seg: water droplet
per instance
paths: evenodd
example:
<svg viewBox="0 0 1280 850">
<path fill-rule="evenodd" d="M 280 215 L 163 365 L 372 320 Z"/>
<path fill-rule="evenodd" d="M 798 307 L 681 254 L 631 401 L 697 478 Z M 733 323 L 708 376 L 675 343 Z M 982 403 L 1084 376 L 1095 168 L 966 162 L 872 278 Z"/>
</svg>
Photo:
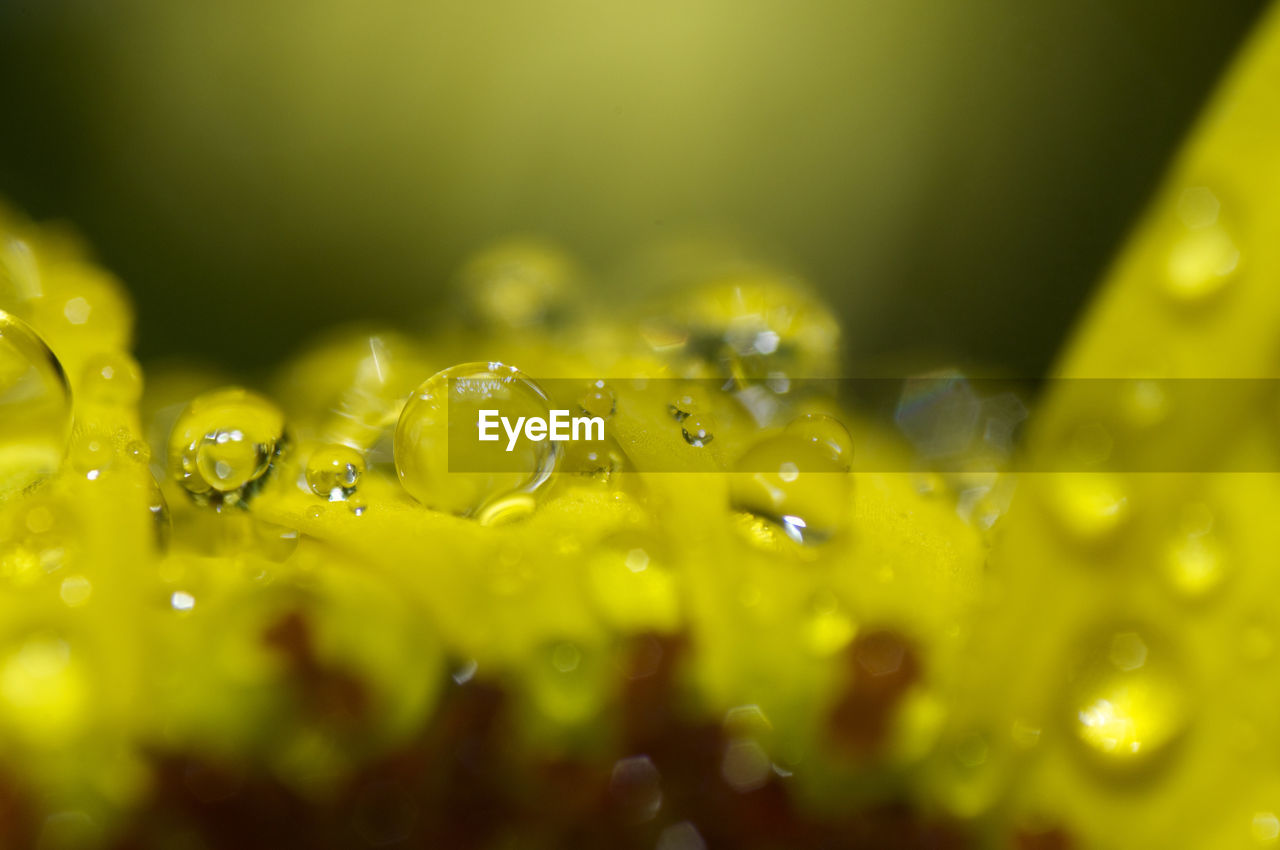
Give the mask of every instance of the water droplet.
<svg viewBox="0 0 1280 850">
<path fill-rule="evenodd" d="M 92 357 L 85 365 L 80 384 L 80 393 L 87 400 L 96 404 L 114 407 L 128 407 L 136 404 L 141 395 L 143 386 L 141 369 L 134 358 L 125 352 L 110 352 Z"/>
<path fill-rule="evenodd" d="M 1110 540 L 1128 520 L 1130 512 L 1128 493 L 1121 478 L 1113 474 L 1097 472 L 1093 473 L 1058 473 L 1048 477 L 1048 496 L 1054 516 L 1062 529 L 1075 539 L 1087 544 L 1098 544 Z"/>
<path fill-rule="evenodd" d="M 547 481 L 561 459 L 560 443 L 545 439 L 536 442 L 521 435 L 510 452 L 505 434 L 492 442 L 478 441 L 479 410 L 496 410 L 512 424 L 520 417 L 549 417 L 549 406 L 546 394 L 535 382 L 513 367 L 498 363 L 467 363 L 441 371 L 420 386 L 405 405 L 395 431 L 394 452 L 397 472 L 404 488 L 424 506 L 464 516 L 473 516 L 489 502 L 515 492 L 534 493 Z"/>
<path fill-rule="evenodd" d="M 481 321 L 497 328 L 522 328 L 547 323 L 561 318 L 574 293 L 576 276 L 573 263 L 566 255 L 550 245 L 531 239 L 514 239 L 494 245 L 469 262 L 462 272 L 462 285 L 470 300 L 474 312 Z"/>
<path fill-rule="evenodd" d="M 1220 292 L 1234 276 L 1240 262 L 1240 252 L 1230 232 L 1221 219 L 1219 201 L 1206 187 L 1193 187 L 1184 191 L 1178 207 L 1181 226 L 1175 237 L 1166 260 L 1165 291 L 1173 300 L 1183 303 L 1198 303 Z"/>
<path fill-rule="evenodd" d="M 604 442 L 570 442 L 566 451 L 565 464 L 566 469 L 602 485 L 613 486 L 620 482 L 619 474 L 630 469 L 630 460 L 612 437 L 607 436 Z"/>
<path fill-rule="evenodd" d="M 193 595 L 185 591 L 178 590 L 172 593 L 170 599 L 170 605 L 175 611 L 186 612 L 190 611 L 195 607 L 196 601 Z"/>
<path fill-rule="evenodd" d="M 25 322 L 0 310 L 0 498 L 32 485 L 56 472 L 66 451 L 71 427 L 71 404 L 69 387 L 61 366 L 51 350 Z"/>
<path fill-rule="evenodd" d="M 299 532 L 293 528 L 261 520 L 256 520 L 253 527 L 256 551 L 270 560 L 278 563 L 287 560 L 297 549 L 299 542 Z"/>
<path fill-rule="evenodd" d="M 168 549 L 172 535 L 172 525 L 170 511 L 166 500 L 158 484 L 154 479 L 150 479 L 148 488 L 147 509 L 151 517 L 155 536 L 155 544 L 158 552 L 164 552 Z"/>
<path fill-rule="evenodd" d="M 683 419 L 681 426 L 681 432 L 684 439 L 689 445 L 696 447 L 704 447 L 715 438 L 706 418 L 695 415 Z"/>
<path fill-rule="evenodd" d="M 828 453 L 832 460 L 841 465 L 846 471 L 851 468 L 854 450 L 851 436 L 843 424 L 833 417 L 821 414 L 806 414 L 798 417 L 788 424 L 785 430 L 787 434 L 809 442 Z"/>
<path fill-rule="evenodd" d="M 820 544 L 835 536 L 848 522 L 852 497 L 852 479 L 842 461 L 833 458 L 829 449 L 811 440 L 791 435 L 783 435 L 764 439 L 748 450 L 736 464 L 730 485 L 730 507 L 772 524 L 788 538 L 800 544 Z M 769 543 L 750 533 L 747 539 L 761 543 Z"/>
<path fill-rule="evenodd" d="M 719 372 L 740 382 L 776 380 L 778 376 L 814 377 L 835 374 L 840 327 L 831 311 L 800 282 L 762 270 L 731 275 L 695 288 L 671 313 L 686 335 L 684 351 L 718 367 Z"/>
<path fill-rule="evenodd" d="M 169 462 L 171 473 L 197 503 L 218 505 L 242 503 L 265 481 L 285 443 L 283 414 L 267 399 L 240 388 L 228 388 L 205 393 L 190 403 L 175 423 L 170 437 Z"/>
<path fill-rule="evenodd" d="M 1110 633 L 1090 647 L 1071 677 L 1069 711 L 1075 736 L 1093 756 L 1114 767 L 1134 766 L 1145 762 L 1166 748 L 1185 728 L 1188 717 L 1188 694 L 1184 676 L 1171 657 L 1169 648 L 1151 642 L 1143 631 L 1127 629 Z"/>
<path fill-rule="evenodd" d="M 1162 381 L 1146 379 L 1136 379 L 1127 383 L 1122 399 L 1121 409 L 1128 424 L 1139 429 L 1151 428 L 1161 422 L 1168 416 L 1170 403 Z"/>
<path fill-rule="evenodd" d="M 340 444 L 329 444 L 316 449 L 309 457 L 305 473 L 307 482 L 313 493 L 331 501 L 341 501 L 350 497 L 356 490 L 365 471 L 365 460 L 360 452 L 348 446 Z"/>
<path fill-rule="evenodd" d="M 71 443 L 68 454 L 73 470 L 91 480 L 97 480 L 103 472 L 111 467 L 115 457 L 115 451 L 112 438 L 98 430 L 77 428 L 77 432 Z"/>
<path fill-rule="evenodd" d="M 125 455 L 131 460 L 140 464 L 145 464 L 149 463 L 151 454 L 149 446 L 144 442 L 140 440 L 132 440 L 125 446 Z"/>
<path fill-rule="evenodd" d="M 617 400 L 612 388 L 603 380 L 596 380 L 591 383 L 581 399 L 578 406 L 582 412 L 589 416 L 608 419 L 616 412 Z"/>
<path fill-rule="evenodd" d="M 1214 530 L 1214 517 L 1210 507 L 1201 503 L 1193 503 L 1184 507 L 1181 522 L 1166 544 L 1163 561 L 1164 572 L 1173 589 L 1185 597 L 1194 598 L 1205 596 L 1220 586 L 1227 574 L 1228 562 L 1218 535 Z"/>
</svg>

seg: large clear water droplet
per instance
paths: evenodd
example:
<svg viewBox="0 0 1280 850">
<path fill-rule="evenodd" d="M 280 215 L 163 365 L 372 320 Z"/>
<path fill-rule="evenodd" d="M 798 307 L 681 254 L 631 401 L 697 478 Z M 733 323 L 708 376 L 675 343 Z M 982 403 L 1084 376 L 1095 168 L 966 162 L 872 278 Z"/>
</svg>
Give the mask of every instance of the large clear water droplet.
<svg viewBox="0 0 1280 850">
<path fill-rule="evenodd" d="M 763 439 L 746 452 L 736 464 L 730 485 L 731 508 L 761 520 L 796 543 L 808 545 L 826 542 L 838 533 L 848 521 L 852 497 L 852 479 L 844 462 L 822 444 L 791 434 Z M 756 526 L 748 537 L 755 542 L 771 544 L 770 540 L 759 539 L 761 528 Z"/>
<path fill-rule="evenodd" d="M 61 365 L 50 349 L 31 327 L 16 317 L 0 310 L 0 498 L 28 487 L 57 472 L 66 450 L 71 428 L 71 403 L 69 386 Z"/>
<path fill-rule="evenodd" d="M 531 379 L 514 367 L 494 362 L 461 364 L 441 371 L 422 384 L 405 404 L 396 428 L 394 442 L 395 465 L 403 487 L 424 506 L 463 516 L 473 516 L 490 502 L 515 492 L 534 493 L 546 483 L 561 458 L 560 444 L 547 439 L 534 440 L 521 433 L 513 445 L 500 424 L 495 430 L 499 437 L 492 441 L 480 441 L 478 426 L 480 410 L 494 410 L 514 427 L 519 417 L 548 419 L 550 410 L 546 393 Z"/>
</svg>

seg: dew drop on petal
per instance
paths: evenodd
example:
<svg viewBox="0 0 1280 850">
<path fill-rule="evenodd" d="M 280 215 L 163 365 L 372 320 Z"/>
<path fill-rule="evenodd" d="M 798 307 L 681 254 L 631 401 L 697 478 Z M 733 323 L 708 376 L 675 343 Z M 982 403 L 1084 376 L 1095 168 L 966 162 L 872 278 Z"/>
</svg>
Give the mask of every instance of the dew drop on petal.
<svg viewBox="0 0 1280 850">
<path fill-rule="evenodd" d="M 199 504 L 237 503 L 245 501 L 267 476 L 285 443 L 284 416 L 273 402 L 241 388 L 228 388 L 205 393 L 191 402 L 176 421 L 171 432 L 169 446 L 169 472 Z"/>
<path fill-rule="evenodd" d="M 348 446 L 340 444 L 329 444 L 316 449 L 308 459 L 305 473 L 307 484 L 316 495 L 331 501 L 344 501 L 354 494 L 365 471 L 365 460 L 360 452 Z"/>
<path fill-rule="evenodd" d="M 31 327 L 16 317 L 0 310 L 0 499 L 34 484 L 57 472 L 66 451 L 71 428 L 71 402 L 69 386 L 61 365 L 50 349 Z"/>
<path fill-rule="evenodd" d="M 1087 751 L 1107 765 L 1119 768 L 1141 764 L 1166 748 L 1186 728 L 1189 711 L 1189 696 L 1183 672 L 1168 647 L 1151 641 L 1143 630 L 1124 628 L 1109 632 L 1086 646 L 1085 653 L 1071 674 L 1068 711 L 1074 735 Z"/>
<path fill-rule="evenodd" d="M 836 457 L 825 444 L 790 434 L 763 439 L 749 449 L 735 465 L 730 484 L 730 507 L 762 521 L 787 538 L 801 545 L 821 544 L 836 535 L 847 525 L 852 503 L 852 478 L 843 459 Z M 750 533 L 748 539 L 756 541 L 760 534 Z"/>
<path fill-rule="evenodd" d="M 513 424 L 521 417 L 549 418 L 550 410 L 546 393 L 532 380 L 514 367 L 495 362 L 461 364 L 441 371 L 422 384 L 405 404 L 395 431 L 394 452 L 396 469 L 401 483 L 411 496 L 427 507 L 463 516 L 475 516 L 487 503 L 514 493 L 536 493 L 548 480 L 562 458 L 561 444 L 547 439 L 532 441 L 522 433 L 511 451 L 506 451 L 509 441 L 501 423 L 494 426 L 498 439 L 480 442 L 478 426 L 480 410 L 493 410 Z"/>
</svg>

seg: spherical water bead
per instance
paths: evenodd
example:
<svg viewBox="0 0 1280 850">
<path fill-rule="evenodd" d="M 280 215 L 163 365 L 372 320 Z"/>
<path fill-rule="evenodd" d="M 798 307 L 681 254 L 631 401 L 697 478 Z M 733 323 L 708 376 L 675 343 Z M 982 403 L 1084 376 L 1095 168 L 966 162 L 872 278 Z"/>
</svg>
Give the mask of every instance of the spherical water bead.
<svg viewBox="0 0 1280 850">
<path fill-rule="evenodd" d="M 482 322 L 500 328 L 523 328 L 541 324 L 558 319 L 573 296 L 576 275 L 573 263 L 567 256 L 552 246 L 532 239 L 513 239 L 493 246 L 468 263 L 462 273 L 462 283 L 475 314 Z"/>
<path fill-rule="evenodd" d="M 265 398 L 240 388 L 227 388 L 207 393 L 192 401 L 175 422 L 169 441 L 169 465 L 172 475 L 199 504 L 241 503 L 264 481 L 285 444 L 284 417 L 277 407 Z"/>
<path fill-rule="evenodd" d="M 807 545 L 821 544 L 836 536 L 848 522 L 852 500 L 852 480 L 845 465 L 824 448 L 810 440 L 791 435 L 781 435 L 764 439 L 748 450 L 735 465 L 730 485 L 730 502 L 733 509 L 762 520 L 796 543 Z M 749 539 L 762 544 L 770 543 L 750 533 Z"/>
<path fill-rule="evenodd" d="M 693 415 L 681 422 L 681 434 L 686 443 L 695 447 L 705 447 L 715 438 L 708 418 L 704 416 Z"/>
<path fill-rule="evenodd" d="M 1240 251 L 1231 233 L 1221 220 L 1219 200 L 1206 187 L 1192 187 L 1185 190 L 1179 200 L 1178 215 L 1180 223 L 1167 257 L 1164 284 L 1165 291 L 1172 300 L 1186 304 L 1199 303 L 1222 291 L 1234 277 L 1240 262 Z"/>
<path fill-rule="evenodd" d="M 695 447 L 704 447 L 714 439 L 714 423 L 709 411 L 710 405 L 704 393 L 699 388 L 690 388 L 673 399 L 668 405 L 668 413 L 679 424 L 682 436 L 686 443 Z"/>
<path fill-rule="evenodd" d="M 141 369 L 135 359 L 126 352 L 110 352 L 93 356 L 86 362 L 80 381 L 79 393 L 85 400 L 101 405 L 115 407 L 129 407 L 137 403 L 141 395 L 143 386 Z"/>
<path fill-rule="evenodd" d="M 490 502 L 513 493 L 536 493 L 556 469 L 562 454 L 559 443 L 547 439 L 533 440 L 523 429 L 513 445 L 497 417 L 505 418 L 513 429 L 521 417 L 548 419 L 551 411 L 546 394 L 535 382 L 515 368 L 497 362 L 460 364 L 441 371 L 422 384 L 406 402 L 395 430 L 394 445 L 395 465 L 402 485 L 414 498 L 427 507 L 463 516 L 473 516 Z M 478 423 L 480 410 L 498 410 L 490 435 L 497 435 L 493 441 L 479 441 Z"/>
<path fill-rule="evenodd" d="M 616 413 L 617 399 L 613 390 L 604 380 L 596 380 L 591 383 L 579 401 L 578 406 L 580 410 L 588 416 L 608 419 Z"/>
<path fill-rule="evenodd" d="M 753 272 L 728 277 L 698 288 L 675 314 L 689 328 L 689 344 L 694 350 L 710 354 L 736 379 L 766 379 L 771 372 L 797 378 L 834 375 L 838 355 L 839 325 L 830 309 L 798 282 L 767 272 Z"/>
<path fill-rule="evenodd" d="M 793 420 L 785 429 L 786 433 L 811 443 L 829 454 L 833 460 L 843 466 L 846 471 L 851 469 L 853 456 L 853 442 L 848 430 L 841 422 L 833 417 L 822 414 L 804 414 Z"/>
<path fill-rule="evenodd" d="M 564 463 L 566 471 L 572 472 L 603 485 L 614 486 L 620 483 L 620 474 L 632 468 L 630 460 L 617 442 L 609 436 L 602 442 L 572 442 L 568 444 Z"/>
<path fill-rule="evenodd" d="M 40 481 L 57 471 L 66 452 L 71 426 L 71 401 L 68 383 L 60 363 L 46 344 L 25 322 L 0 310 L 0 499 Z"/>
<path fill-rule="evenodd" d="M 1179 594 L 1188 598 L 1202 598 L 1220 587 L 1228 572 L 1228 561 L 1221 541 L 1214 528 L 1215 518 L 1210 508 L 1202 503 L 1193 503 L 1183 509 L 1180 523 L 1165 545 L 1162 565 L 1169 584 Z"/>
<path fill-rule="evenodd" d="M 308 460 L 305 472 L 308 485 L 315 494 L 331 501 L 344 501 L 354 494 L 365 471 L 365 461 L 360 452 L 348 446 L 340 444 L 330 444 L 317 449 Z"/>
<path fill-rule="evenodd" d="M 1059 527 L 1072 538 L 1083 544 L 1094 545 L 1110 541 L 1127 522 L 1131 511 L 1128 491 L 1121 476 L 1109 473 L 1096 472 L 1057 473 L 1048 476 L 1046 497 L 1051 511 Z"/>
<path fill-rule="evenodd" d="M 1189 717 L 1189 693 L 1185 673 L 1175 661 L 1168 647 L 1150 640 L 1144 631 L 1137 629 L 1117 629 L 1091 643 L 1070 678 L 1068 706 L 1070 726 L 1087 753 L 1114 769 L 1138 767 L 1163 751 L 1185 730 Z"/>
<path fill-rule="evenodd" d="M 90 480 L 96 480 L 114 464 L 116 453 L 113 436 L 101 430 L 77 426 L 69 450 L 68 455 L 72 468 L 78 473 Z"/>
</svg>

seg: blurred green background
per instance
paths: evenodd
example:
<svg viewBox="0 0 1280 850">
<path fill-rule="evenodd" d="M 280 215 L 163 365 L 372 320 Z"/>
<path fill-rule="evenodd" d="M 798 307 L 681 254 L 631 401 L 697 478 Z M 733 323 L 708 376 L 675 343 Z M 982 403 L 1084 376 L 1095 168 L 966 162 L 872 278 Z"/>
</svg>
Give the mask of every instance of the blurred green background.
<svg viewBox="0 0 1280 850">
<path fill-rule="evenodd" d="M 188 354 L 247 369 L 277 361 L 318 328 L 361 317 L 419 323 L 440 305 L 459 261 L 492 238 L 515 232 L 546 235 L 577 253 L 602 281 L 635 250 L 691 232 L 720 232 L 809 277 L 837 304 L 855 365 L 908 349 L 1032 376 L 1043 373 L 1102 269 L 1262 4 L 1208 0 L 902 0 L 656 0 L 626 4 L 587 0 L 458 2 L 0 0 L 0 190 L 33 216 L 70 218 L 135 294 L 142 358 Z"/>
</svg>

